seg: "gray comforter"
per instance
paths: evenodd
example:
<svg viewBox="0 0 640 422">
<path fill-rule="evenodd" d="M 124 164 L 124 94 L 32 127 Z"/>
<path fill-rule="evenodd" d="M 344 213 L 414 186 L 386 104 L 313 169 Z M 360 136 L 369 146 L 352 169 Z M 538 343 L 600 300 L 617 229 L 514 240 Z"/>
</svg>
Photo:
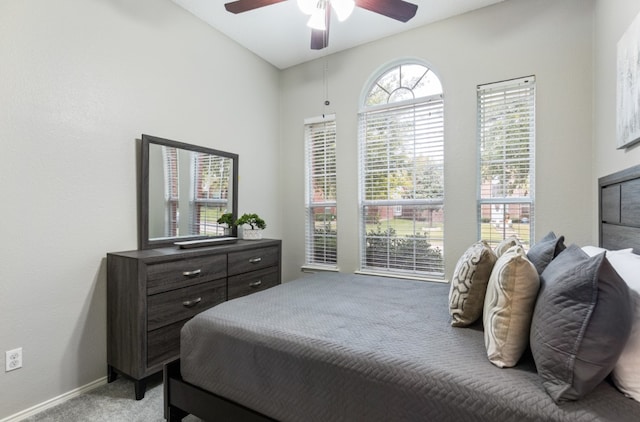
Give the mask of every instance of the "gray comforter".
<svg viewBox="0 0 640 422">
<path fill-rule="evenodd" d="M 451 328 L 448 313 L 448 285 L 368 276 L 329 273 L 314 275 L 252 295 L 226 302 L 198 315 L 183 327 L 181 339 L 181 369 L 184 380 L 276 419 L 284 421 L 600 421 L 640 421 L 640 403 L 626 398 L 606 381 L 581 401 L 556 405 L 545 392 L 529 355 L 514 368 L 501 370 L 487 361 L 481 325 L 468 328 Z"/>
</svg>

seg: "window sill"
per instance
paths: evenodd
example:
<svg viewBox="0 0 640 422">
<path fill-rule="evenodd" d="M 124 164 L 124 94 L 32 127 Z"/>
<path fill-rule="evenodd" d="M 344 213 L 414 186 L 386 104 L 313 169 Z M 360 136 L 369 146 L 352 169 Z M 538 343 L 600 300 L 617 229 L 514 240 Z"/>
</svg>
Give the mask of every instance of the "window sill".
<svg viewBox="0 0 640 422">
<path fill-rule="evenodd" d="M 326 272 L 339 272 L 339 268 L 331 266 L 311 265 L 304 265 L 301 267 L 301 271 L 305 273 Z"/>
<path fill-rule="evenodd" d="M 405 279 L 420 281 L 434 282 L 441 283 L 448 283 L 449 281 L 445 279 L 440 279 L 425 277 L 406 275 L 395 273 L 390 273 L 371 271 L 361 270 L 353 272 L 356 274 L 365 275 L 386 277 L 390 278 Z"/>
</svg>

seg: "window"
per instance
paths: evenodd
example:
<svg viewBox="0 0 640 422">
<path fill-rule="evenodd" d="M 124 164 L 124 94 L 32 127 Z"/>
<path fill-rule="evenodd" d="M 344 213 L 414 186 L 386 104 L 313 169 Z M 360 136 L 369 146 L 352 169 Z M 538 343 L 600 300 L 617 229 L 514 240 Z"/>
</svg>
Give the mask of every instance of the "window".
<svg viewBox="0 0 640 422">
<path fill-rule="evenodd" d="M 479 237 L 486 240 L 494 246 L 507 237 L 516 235 L 526 247 L 530 246 L 534 224 L 534 169 L 535 133 L 535 76 L 478 86 L 477 94 L 478 110 L 478 132 L 479 166 L 478 189 Z"/>
<path fill-rule="evenodd" d="M 444 279 L 443 253 L 444 223 L 443 203 L 444 193 L 444 156 L 443 93 L 440 81 L 430 69 L 419 63 L 405 63 L 387 70 L 369 86 L 360 114 L 359 143 L 359 219 L 361 235 L 360 271 L 399 276 Z"/>
<path fill-rule="evenodd" d="M 178 160 L 176 148 L 169 148 L 162 145 L 162 149 L 164 168 L 164 172 L 167 181 L 164 185 L 165 192 L 164 193 L 166 207 L 164 220 L 166 225 L 164 232 L 172 237 L 177 236 L 178 230 L 178 221 L 177 217 L 179 197 L 178 186 Z"/>
<path fill-rule="evenodd" d="M 315 266 L 337 267 L 337 214 L 336 191 L 336 130 L 335 115 L 314 119 L 308 119 L 305 123 L 306 187 L 306 265 Z"/>
<path fill-rule="evenodd" d="M 231 177 L 231 161 L 226 157 L 197 152 L 193 154 L 192 173 L 193 186 L 192 199 L 195 205 L 192 219 L 193 225 L 192 232 L 211 236 L 224 235 L 224 229 L 217 224 L 217 219 L 227 211 L 229 191 L 227 191 Z"/>
<path fill-rule="evenodd" d="M 172 236 L 180 236 L 180 229 L 178 223 L 180 219 L 180 197 L 187 194 L 190 204 L 195 206 L 186 208 L 187 212 L 188 223 L 188 227 L 182 226 L 190 233 L 212 236 L 224 234 L 224 229 L 217 224 L 217 219 L 227 211 L 228 201 L 228 189 L 232 168 L 231 160 L 225 157 L 212 155 L 200 152 L 180 157 L 176 148 L 162 146 L 164 169 L 167 180 L 165 185 L 166 221 L 167 226 L 165 232 Z M 183 169 L 189 169 L 189 192 L 180 192 L 178 181 Z"/>
</svg>

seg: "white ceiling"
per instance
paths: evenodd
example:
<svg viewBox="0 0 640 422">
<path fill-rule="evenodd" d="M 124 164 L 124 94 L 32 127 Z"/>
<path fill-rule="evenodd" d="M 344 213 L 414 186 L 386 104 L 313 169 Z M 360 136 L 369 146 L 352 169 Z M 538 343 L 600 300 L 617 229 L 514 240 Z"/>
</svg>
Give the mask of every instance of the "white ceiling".
<svg viewBox="0 0 640 422">
<path fill-rule="evenodd" d="M 505 0 L 407 0 L 418 5 L 416 16 L 405 24 L 358 7 L 346 21 L 340 23 L 334 14 L 331 19 L 329 42 L 329 46 L 321 50 L 310 50 L 310 29 L 306 26 L 307 18 L 298 8 L 295 0 L 289 0 L 243 13 L 233 14 L 226 11 L 223 6 L 228 0 L 173 0 L 173 1 L 265 60 L 282 69 L 414 28 L 496 3 Z"/>
</svg>

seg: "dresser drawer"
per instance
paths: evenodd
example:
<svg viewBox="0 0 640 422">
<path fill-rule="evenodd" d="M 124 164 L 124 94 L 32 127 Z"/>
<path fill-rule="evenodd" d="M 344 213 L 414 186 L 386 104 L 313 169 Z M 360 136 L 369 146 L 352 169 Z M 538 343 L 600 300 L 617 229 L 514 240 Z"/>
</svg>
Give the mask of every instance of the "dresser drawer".
<svg viewBox="0 0 640 422">
<path fill-rule="evenodd" d="M 198 313 L 226 300 L 226 279 L 207 282 L 186 288 L 184 288 L 170 291 L 154 295 L 148 297 L 147 320 L 147 330 L 151 331 L 161 327 L 181 320 L 190 318 Z"/>
<path fill-rule="evenodd" d="M 147 362 L 146 364 L 148 368 L 158 365 L 178 357 L 180 350 L 180 331 L 183 326 L 188 320 L 187 319 L 160 328 L 149 332 L 147 335 Z"/>
<path fill-rule="evenodd" d="M 187 259 L 147 265 L 147 294 L 153 294 L 175 289 L 207 281 L 226 277 L 226 254 L 220 254 Z"/>
<path fill-rule="evenodd" d="M 233 275 L 273 266 L 277 265 L 280 260 L 279 248 L 276 245 L 271 247 L 260 248 L 244 251 L 233 252 L 228 254 L 228 274 Z"/>
<path fill-rule="evenodd" d="M 280 284 L 280 280 L 279 267 L 272 267 L 265 269 L 251 272 L 231 277 L 228 280 L 228 298 L 229 300 L 267 289 L 268 288 Z"/>
</svg>

